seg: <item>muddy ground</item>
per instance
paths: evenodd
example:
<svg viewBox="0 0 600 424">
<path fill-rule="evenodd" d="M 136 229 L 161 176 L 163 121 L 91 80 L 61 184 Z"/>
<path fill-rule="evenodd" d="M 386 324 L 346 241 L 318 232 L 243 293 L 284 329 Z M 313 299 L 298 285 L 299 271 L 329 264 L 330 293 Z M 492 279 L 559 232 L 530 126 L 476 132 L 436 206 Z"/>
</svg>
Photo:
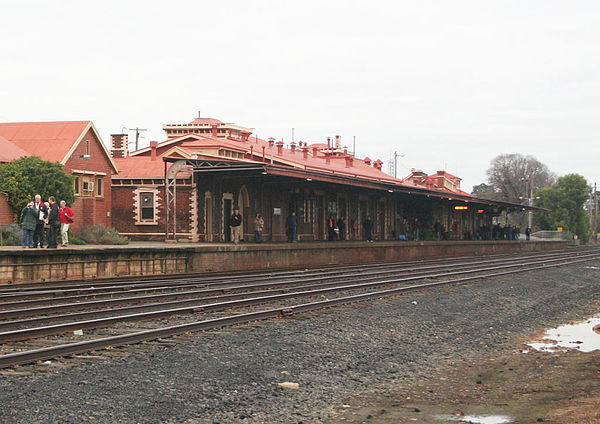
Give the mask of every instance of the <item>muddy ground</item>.
<svg viewBox="0 0 600 424">
<path fill-rule="evenodd" d="M 435 377 L 406 385 L 392 385 L 380 392 L 367 397 L 356 397 L 347 399 L 347 405 L 358 405 L 354 408 L 340 409 L 340 415 L 331 422 L 382 424 L 422 422 L 431 423 L 456 422 L 472 422 L 472 417 L 493 416 L 510 418 L 515 423 L 535 423 L 540 422 L 560 424 L 587 423 L 600 423 L 600 351 L 582 353 L 576 350 L 565 350 L 555 353 L 533 351 L 524 343 L 515 347 L 514 351 L 492 357 L 481 357 L 477 361 L 443 364 Z"/>
</svg>

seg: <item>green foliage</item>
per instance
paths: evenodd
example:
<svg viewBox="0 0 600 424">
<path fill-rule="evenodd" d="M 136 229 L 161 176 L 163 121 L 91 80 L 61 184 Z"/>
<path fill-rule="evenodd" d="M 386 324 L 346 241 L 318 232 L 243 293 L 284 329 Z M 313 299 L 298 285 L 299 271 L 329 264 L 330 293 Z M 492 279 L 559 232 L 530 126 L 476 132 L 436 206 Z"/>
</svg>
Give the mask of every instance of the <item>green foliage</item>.
<svg viewBox="0 0 600 424">
<path fill-rule="evenodd" d="M 23 231 L 20 226 L 14 223 L 9 224 L 0 228 L 0 245 L 5 246 L 16 246 L 21 244 Z"/>
<path fill-rule="evenodd" d="M 82 239 L 76 236 L 70 235 L 69 236 L 69 244 L 72 245 L 86 245 L 87 243 Z"/>
<path fill-rule="evenodd" d="M 488 199 L 495 199 L 498 194 L 495 190 L 494 187 L 485 183 L 478 184 L 480 185 L 473 186 L 471 194 L 479 198 Z"/>
<path fill-rule="evenodd" d="M 589 242 L 590 232 L 589 220 L 585 211 L 584 206 L 589 197 L 591 189 L 583 176 L 576 174 L 569 174 L 558 179 L 558 183 L 554 186 L 541 189 L 536 193 L 537 197 L 535 205 L 545 208 L 550 209 L 551 213 L 542 213 L 536 214 L 536 223 L 541 229 L 550 230 L 556 230 L 558 226 L 575 234 L 585 243 Z"/>
<path fill-rule="evenodd" d="M 129 244 L 129 239 L 125 237 L 119 236 L 118 231 L 114 228 L 109 228 L 99 224 L 98 224 L 81 229 L 76 235 L 77 241 L 81 240 L 88 244 L 98 244 L 121 245 Z M 72 238 L 70 238 L 70 242 L 72 242 Z"/>
<path fill-rule="evenodd" d="M 61 163 L 44 161 L 38 157 L 30 156 L 0 166 L 0 192 L 4 193 L 15 216 L 21 211 L 28 201 L 33 200 L 34 194 L 40 194 L 45 202 L 51 196 L 55 196 L 57 201 L 64 200 L 70 205 L 76 200 L 73 188 L 73 177 L 65 173 Z"/>
</svg>

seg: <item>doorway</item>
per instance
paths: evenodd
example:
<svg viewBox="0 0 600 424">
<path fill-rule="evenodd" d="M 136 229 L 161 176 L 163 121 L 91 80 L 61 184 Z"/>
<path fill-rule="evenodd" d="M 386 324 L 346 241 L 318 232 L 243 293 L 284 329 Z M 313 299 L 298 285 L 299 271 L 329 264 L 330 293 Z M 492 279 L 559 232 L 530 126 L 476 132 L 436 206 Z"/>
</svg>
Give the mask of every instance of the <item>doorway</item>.
<svg viewBox="0 0 600 424">
<path fill-rule="evenodd" d="M 223 236 L 225 242 L 231 242 L 231 230 L 230 226 L 232 211 L 232 199 L 228 198 L 223 198 L 223 212 L 224 232 Z"/>
</svg>

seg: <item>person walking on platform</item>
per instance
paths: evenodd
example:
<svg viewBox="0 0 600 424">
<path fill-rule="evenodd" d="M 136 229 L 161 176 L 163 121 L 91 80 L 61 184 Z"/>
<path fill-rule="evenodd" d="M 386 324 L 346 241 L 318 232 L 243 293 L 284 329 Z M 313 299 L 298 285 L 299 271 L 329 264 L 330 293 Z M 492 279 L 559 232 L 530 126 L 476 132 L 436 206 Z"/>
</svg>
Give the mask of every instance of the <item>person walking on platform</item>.
<svg viewBox="0 0 600 424">
<path fill-rule="evenodd" d="M 363 223 L 363 226 L 365 230 L 365 235 L 367 243 L 368 242 L 373 242 L 372 235 L 372 220 L 371 222 L 370 216 L 367 216 Z"/>
<path fill-rule="evenodd" d="M 442 228 L 442 226 L 439 220 L 436 220 L 436 221 L 434 225 L 434 230 L 436 234 L 436 240 L 439 241 L 441 240 Z"/>
<path fill-rule="evenodd" d="M 22 211 L 20 215 L 20 221 L 23 229 L 22 248 L 29 248 L 33 247 L 33 235 L 36 228 L 37 219 L 38 215 L 33 202 L 29 202 L 26 206 Z"/>
<path fill-rule="evenodd" d="M 531 231 L 531 230 L 528 226 L 525 231 L 526 239 L 528 241 L 530 241 Z"/>
<path fill-rule="evenodd" d="M 50 211 L 48 217 L 49 230 L 48 239 L 48 248 L 58 248 L 57 234 L 60 227 L 60 219 L 59 208 L 54 196 L 49 196 Z"/>
<path fill-rule="evenodd" d="M 235 207 L 237 208 L 234 208 L 234 212 L 231 217 L 230 221 L 230 225 L 232 229 L 233 234 L 234 244 L 238 244 L 241 238 L 241 229 L 242 217 L 240 213 L 239 212 L 239 208 Z"/>
<path fill-rule="evenodd" d="M 254 224 L 255 238 L 255 242 L 258 243 L 262 243 L 262 235 L 264 227 L 264 220 L 261 215 L 260 213 L 257 213 L 255 217 Z"/>
<path fill-rule="evenodd" d="M 415 218 L 414 223 L 413 229 L 413 233 L 414 241 L 419 241 L 419 234 L 420 230 L 418 218 Z"/>
<path fill-rule="evenodd" d="M 66 202 L 63 200 L 61 200 L 60 203 L 59 213 L 61 226 L 60 225 L 61 239 L 61 247 L 67 247 L 69 242 L 68 239 L 68 230 L 72 222 L 73 224 L 73 219 L 74 213 L 70 207 L 66 206 Z"/>
<path fill-rule="evenodd" d="M 297 222 L 300 217 L 296 216 L 296 212 L 292 211 L 288 216 L 286 222 L 286 233 L 288 237 L 287 243 L 291 243 L 296 242 L 297 232 Z"/>
<path fill-rule="evenodd" d="M 337 226 L 339 233 L 338 232 L 340 241 L 341 240 L 345 240 L 346 233 L 345 230 L 345 222 L 343 216 L 339 216 L 341 217 L 337 220 Z"/>
<path fill-rule="evenodd" d="M 36 225 L 33 236 L 33 248 L 44 247 L 44 238 L 45 228 L 44 230 L 45 221 L 48 216 L 48 209 L 42 201 L 41 197 L 38 193 L 34 198 L 34 208 L 37 214 Z"/>
<path fill-rule="evenodd" d="M 327 223 L 328 233 L 328 240 L 330 241 L 334 241 L 335 239 L 336 233 L 335 231 L 336 225 L 334 216 L 330 216 Z"/>
</svg>

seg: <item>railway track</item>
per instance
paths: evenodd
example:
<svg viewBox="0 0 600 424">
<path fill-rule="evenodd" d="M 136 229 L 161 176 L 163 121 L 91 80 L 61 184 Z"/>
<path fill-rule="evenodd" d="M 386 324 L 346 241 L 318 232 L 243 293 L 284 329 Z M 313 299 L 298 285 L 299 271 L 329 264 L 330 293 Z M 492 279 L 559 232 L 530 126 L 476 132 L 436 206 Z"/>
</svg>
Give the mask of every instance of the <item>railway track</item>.
<svg viewBox="0 0 600 424">
<path fill-rule="evenodd" d="M 4 355 L 0 356 L 0 367 L 4 368 L 46 359 L 160 339 L 194 331 L 205 330 L 270 318 L 274 318 L 397 294 L 523 272 L 598 260 L 600 256 L 600 249 L 576 249 L 565 251 L 514 256 L 508 255 L 408 262 L 281 272 L 208 278 L 204 277 L 172 280 L 150 280 L 124 284 L 123 290 L 113 290 L 119 285 L 114 282 L 103 282 L 99 288 L 92 282 L 57 284 L 48 289 L 38 285 L 30 285 L 0 290 L 0 341 Z M 86 340 L 73 342 L 73 331 L 80 333 L 86 329 Z M 105 297 L 99 300 L 89 300 L 90 297 Z M 145 290 L 150 290 L 150 294 L 138 295 Z M 195 318 L 200 314 L 205 318 L 199 321 Z M 264 305 L 270 305 L 268 309 L 257 309 Z M 306 303 L 298 303 L 300 299 L 306 299 Z M 152 327 L 140 330 L 144 325 Z"/>
</svg>

